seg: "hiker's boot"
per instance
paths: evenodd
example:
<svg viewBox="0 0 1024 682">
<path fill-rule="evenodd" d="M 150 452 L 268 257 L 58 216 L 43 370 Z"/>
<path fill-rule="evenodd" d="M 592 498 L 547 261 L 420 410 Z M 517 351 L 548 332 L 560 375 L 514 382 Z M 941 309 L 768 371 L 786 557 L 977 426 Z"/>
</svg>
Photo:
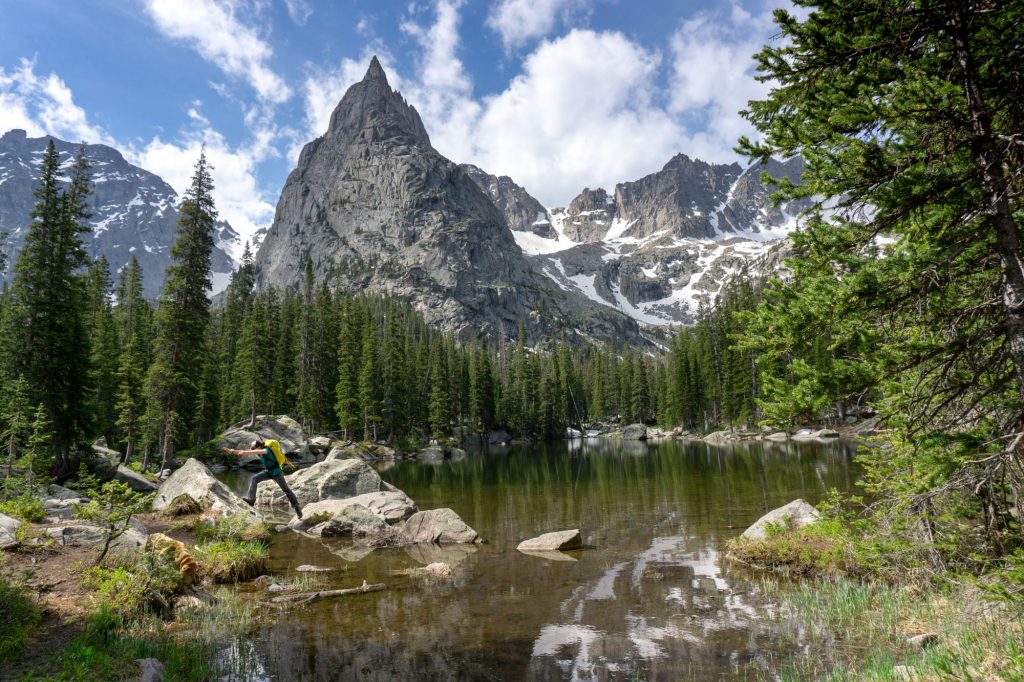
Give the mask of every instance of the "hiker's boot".
<svg viewBox="0 0 1024 682">
<path fill-rule="evenodd" d="M 254 507 L 255 501 L 255 499 L 249 499 L 251 498 L 242 497 L 243 501 L 247 504 L 252 507 Z"/>
<path fill-rule="evenodd" d="M 303 518 L 303 514 L 301 508 L 295 508 L 295 512 L 297 519 L 301 520 Z"/>
</svg>

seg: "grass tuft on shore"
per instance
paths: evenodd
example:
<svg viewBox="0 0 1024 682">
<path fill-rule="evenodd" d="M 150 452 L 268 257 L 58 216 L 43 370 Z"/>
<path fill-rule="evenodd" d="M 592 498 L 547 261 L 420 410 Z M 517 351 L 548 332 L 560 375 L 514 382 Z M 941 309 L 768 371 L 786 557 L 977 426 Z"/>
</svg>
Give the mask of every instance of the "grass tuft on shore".
<svg viewBox="0 0 1024 682">
<path fill-rule="evenodd" d="M 252 579 L 266 571 L 268 550 L 264 543 L 257 541 L 218 540 L 197 545 L 193 554 L 198 566 L 199 574 L 215 583 L 237 582 Z"/>
<path fill-rule="evenodd" d="M 919 584 L 891 585 L 878 582 L 867 583 L 845 578 L 807 580 L 796 585 L 768 580 L 764 584 L 765 593 L 777 597 L 788 619 L 827 654 L 796 658 L 781 680 L 801 680 L 899 682 L 907 680 L 934 681 L 954 679 L 982 682 L 1006 682 L 1024 679 L 1024 653 L 1020 616 L 1008 605 L 985 600 L 982 591 L 968 586 L 950 584 L 941 586 Z M 908 638 L 928 633 L 938 636 L 934 644 L 921 649 L 909 643 Z"/>
<path fill-rule="evenodd" d="M 826 519 L 798 529 L 770 528 L 764 539 L 758 540 L 740 537 L 731 540 L 727 547 L 727 558 L 761 569 L 775 570 L 789 575 L 826 577 L 831 576 L 863 576 L 869 574 L 872 569 L 866 557 L 865 549 L 843 521 L 835 519 Z"/>
</svg>

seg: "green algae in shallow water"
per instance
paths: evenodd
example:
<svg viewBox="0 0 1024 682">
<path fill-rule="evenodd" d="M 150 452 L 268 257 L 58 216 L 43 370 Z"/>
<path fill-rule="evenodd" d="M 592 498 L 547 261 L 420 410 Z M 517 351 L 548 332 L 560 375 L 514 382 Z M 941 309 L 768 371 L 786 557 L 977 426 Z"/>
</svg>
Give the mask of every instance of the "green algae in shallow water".
<svg viewBox="0 0 1024 682">
<path fill-rule="evenodd" d="M 761 594 L 759 576 L 722 560 L 725 544 L 767 511 L 800 497 L 814 504 L 825 498 L 827 488 L 851 491 L 858 472 L 851 462 L 854 444 L 745 443 L 715 446 L 697 442 L 631 443 L 597 440 L 495 450 L 435 466 L 402 461 L 381 471 L 384 478 L 406 492 L 423 508 L 450 507 L 490 542 L 482 546 L 415 547 L 368 552 L 349 541 L 317 541 L 282 532 L 271 545 L 268 569 L 285 576 L 301 563 L 348 568 L 327 576 L 325 589 L 385 581 L 388 591 L 320 602 L 286 612 L 251 636 L 262 672 L 268 679 L 321 680 L 348 679 L 651 680 L 770 679 L 796 656 L 814 655 L 813 643 L 795 637 L 776 617 L 775 598 Z M 579 527 L 587 549 L 569 555 L 576 561 L 557 561 L 516 552 L 518 542 L 548 531 Z M 425 582 L 395 573 L 439 561 L 453 565 L 452 580 Z M 238 488 L 244 486 L 244 474 L 224 477 Z"/>
</svg>

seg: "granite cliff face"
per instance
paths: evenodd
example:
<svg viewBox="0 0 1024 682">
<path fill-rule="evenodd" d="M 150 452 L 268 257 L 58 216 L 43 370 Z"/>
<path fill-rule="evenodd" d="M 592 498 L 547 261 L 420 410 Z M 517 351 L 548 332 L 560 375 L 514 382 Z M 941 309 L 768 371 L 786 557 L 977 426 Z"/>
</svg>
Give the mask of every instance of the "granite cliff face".
<svg viewBox="0 0 1024 682">
<path fill-rule="evenodd" d="M 256 256 L 257 285 L 298 286 L 308 257 L 318 280 L 328 279 L 351 293 L 369 291 L 395 296 L 413 303 L 431 321 L 466 338 L 484 334 L 512 337 L 521 319 L 532 339 L 563 330 L 593 338 L 642 343 L 637 324 L 622 313 L 598 304 L 575 291 L 564 291 L 534 269 L 517 246 L 504 214 L 465 170 L 434 151 L 417 111 L 390 87 L 378 61 L 374 58 L 363 80 L 351 86 L 333 113 L 327 134 L 307 144 L 283 189 L 272 225 Z"/>
<path fill-rule="evenodd" d="M 93 257 L 105 256 L 114 274 L 135 255 L 143 271 L 145 296 L 156 299 L 162 287 L 171 247 L 175 241 L 179 199 L 175 191 L 159 177 L 126 161 L 119 151 L 104 145 L 86 145 L 85 153 L 91 165 L 90 174 L 93 191 L 89 198 L 92 232 L 85 236 L 86 251 Z M 49 137 L 29 138 L 23 130 L 12 130 L 0 137 L 0 230 L 9 234 L 3 248 L 8 257 L 8 278 L 24 241 L 36 199 L 32 193 L 38 179 L 41 162 Z M 229 225 L 221 220 L 218 224 L 217 246 L 212 255 L 214 291 L 225 286 L 234 265 L 226 250 L 239 238 Z M 66 170 L 80 145 L 52 138 Z"/>
<path fill-rule="evenodd" d="M 510 229 L 521 232 L 528 232 L 544 238 L 556 237 L 547 210 L 523 188 L 515 183 L 510 177 L 491 175 L 471 164 L 461 164 L 459 166 L 490 199 L 505 217 Z"/>
</svg>

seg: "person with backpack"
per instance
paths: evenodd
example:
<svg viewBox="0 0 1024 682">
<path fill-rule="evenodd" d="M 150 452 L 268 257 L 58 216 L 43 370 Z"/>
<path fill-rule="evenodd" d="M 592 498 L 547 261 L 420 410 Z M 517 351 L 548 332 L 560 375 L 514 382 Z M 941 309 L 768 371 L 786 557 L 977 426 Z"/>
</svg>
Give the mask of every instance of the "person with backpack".
<svg viewBox="0 0 1024 682">
<path fill-rule="evenodd" d="M 256 496 L 257 487 L 260 482 L 270 479 L 277 483 L 288 499 L 298 518 L 302 519 L 302 510 L 294 493 L 290 488 L 284 476 L 282 465 L 291 464 L 281 451 L 280 444 L 275 440 L 254 440 L 250 450 L 236 450 L 224 447 L 225 452 L 235 455 L 258 455 L 266 470 L 252 476 L 247 493 L 242 499 L 250 505 L 254 505 Z"/>
</svg>

